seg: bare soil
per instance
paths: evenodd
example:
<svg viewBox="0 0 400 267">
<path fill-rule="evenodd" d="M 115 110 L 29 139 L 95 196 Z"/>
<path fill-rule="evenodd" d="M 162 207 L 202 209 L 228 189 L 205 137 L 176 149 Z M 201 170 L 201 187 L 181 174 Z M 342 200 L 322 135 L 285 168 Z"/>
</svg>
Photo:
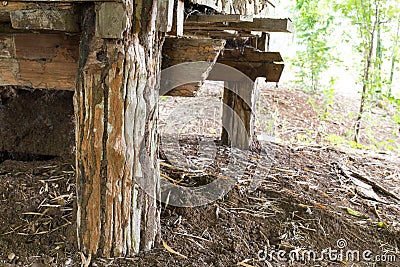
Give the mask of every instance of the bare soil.
<svg viewBox="0 0 400 267">
<path fill-rule="evenodd" d="M 99 258 L 92 260 L 92 266 L 327 266 L 400 266 L 400 159 L 398 154 L 359 150 L 349 151 L 324 142 L 325 131 L 320 130 L 321 121 L 314 107 L 306 100 L 309 96 L 302 93 L 279 89 L 263 88 L 261 95 L 260 119 L 259 132 L 268 124 L 267 115 L 275 119 L 273 132 L 281 140 L 262 142 L 264 152 L 268 152 L 269 158 L 261 157 L 259 153 L 251 154 L 242 160 L 248 163 L 237 177 L 237 185 L 225 196 L 205 206 L 189 208 L 162 207 L 162 242 L 153 250 L 128 259 L 105 259 Z M 80 266 L 81 260 L 75 241 L 75 222 L 73 208 L 75 196 L 74 179 L 74 168 L 70 160 L 57 159 L 38 161 L 21 161 L 4 159 L 0 164 L 0 227 L 0 266 Z M 206 168 L 191 169 L 191 163 L 205 162 L 202 143 L 215 144 L 216 148 L 228 151 L 225 155 L 238 152 L 218 145 L 218 117 L 213 104 L 207 105 L 203 103 L 204 115 L 189 114 L 196 118 L 180 125 L 175 125 L 170 129 L 182 129 L 178 148 L 163 147 L 161 170 L 163 175 L 178 183 L 200 185 L 215 179 L 223 179 L 212 163 Z M 180 113 L 173 110 L 178 100 L 163 99 L 162 110 L 178 118 Z M 313 142 L 299 143 L 297 132 L 306 127 L 311 129 L 308 133 Z M 176 164 L 167 156 L 183 150 L 187 161 Z M 327 130 L 337 133 L 347 127 L 346 121 L 325 126 Z M 289 255 L 307 255 L 311 250 L 318 254 L 316 259 L 303 258 L 289 260 Z M 360 257 L 345 257 L 348 251 L 359 251 Z M 212 159 L 218 163 L 230 161 L 225 156 Z M 210 116 L 215 122 L 200 119 Z M 195 135 L 195 128 L 202 126 L 201 131 Z M 169 123 L 162 117 L 161 125 Z M 320 132 L 320 139 L 313 134 Z"/>
</svg>

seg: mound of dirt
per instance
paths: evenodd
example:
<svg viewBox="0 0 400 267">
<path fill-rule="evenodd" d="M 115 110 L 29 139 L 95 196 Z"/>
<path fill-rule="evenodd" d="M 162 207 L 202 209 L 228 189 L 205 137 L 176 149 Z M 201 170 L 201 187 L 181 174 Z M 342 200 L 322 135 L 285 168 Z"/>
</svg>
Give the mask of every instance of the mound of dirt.
<svg viewBox="0 0 400 267">
<path fill-rule="evenodd" d="M 352 99 L 341 98 L 330 107 L 330 117 L 321 119 L 317 103 L 309 100 L 314 97 L 299 91 L 291 91 L 266 87 L 261 89 L 257 133 L 274 133 L 282 143 L 264 142 L 262 150 L 257 153 L 232 149 L 219 145 L 221 100 L 215 97 L 184 99 L 163 98 L 160 102 L 162 134 L 161 169 L 163 176 L 181 185 L 200 186 L 226 178 L 235 179 L 235 186 L 224 196 L 209 204 L 198 207 L 180 208 L 162 204 L 162 240 L 156 248 L 128 259 L 93 259 L 92 266 L 349 266 L 400 266 L 400 157 L 386 153 L 380 154 L 359 150 L 345 151 L 331 145 L 327 140 L 328 135 L 346 136 L 353 120 Z M 32 157 L 12 157 L 0 154 L 0 254 L 0 266 L 80 266 L 81 260 L 76 244 L 74 209 L 75 193 L 75 174 L 73 165 L 69 160 Z M 375 109 L 370 117 L 363 120 L 369 131 L 379 132 L 378 143 L 398 137 L 389 135 L 396 126 L 385 118 L 379 126 L 371 123 L 380 116 Z M 167 146 L 168 137 L 178 131 L 178 145 Z M 233 163 L 237 171 L 222 172 Z M 364 127 L 363 141 L 371 142 Z"/>
<path fill-rule="evenodd" d="M 310 146 L 291 147 L 274 143 L 266 143 L 263 147 L 272 155 L 270 168 L 264 168 L 264 159 L 252 156 L 259 166 L 244 172 L 238 179 L 238 183 L 225 197 L 205 206 L 189 208 L 176 208 L 168 206 L 162 208 L 162 243 L 153 250 L 129 259 L 95 259 L 91 266 L 344 266 L 400 266 L 400 217 L 399 184 L 400 176 L 399 159 L 367 154 L 349 154 L 332 147 Z M 74 170 L 70 164 L 58 161 L 28 162 L 6 161 L 0 165 L 0 208 L 3 212 L 0 221 L 0 266 L 79 266 L 80 260 L 75 243 L 74 218 L 72 210 L 74 195 Z M 163 175 L 173 179 L 181 174 L 191 175 L 193 171 L 182 166 L 177 168 L 165 163 L 162 168 Z M 186 156 L 192 159 L 198 157 L 199 142 L 190 138 L 179 141 L 185 148 Z M 206 175 L 218 179 L 222 179 L 209 168 Z M 201 175 L 198 170 L 192 179 L 200 179 Z"/>
</svg>

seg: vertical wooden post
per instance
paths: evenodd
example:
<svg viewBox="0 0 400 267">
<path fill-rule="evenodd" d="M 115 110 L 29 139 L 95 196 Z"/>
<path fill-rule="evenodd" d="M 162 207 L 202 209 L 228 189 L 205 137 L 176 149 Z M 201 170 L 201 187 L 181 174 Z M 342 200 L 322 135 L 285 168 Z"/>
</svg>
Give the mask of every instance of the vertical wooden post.
<svg viewBox="0 0 400 267">
<path fill-rule="evenodd" d="M 257 47 L 257 49 L 262 51 L 267 52 L 269 51 L 270 41 L 270 34 L 265 32 L 262 32 L 261 38 L 260 36 Z"/>
<path fill-rule="evenodd" d="M 76 142 L 77 200 L 77 236 L 80 251 L 88 257 L 92 256 L 114 257 L 134 255 L 141 250 L 148 250 L 158 241 L 160 232 L 160 211 L 156 201 L 159 191 L 159 169 L 157 161 L 157 152 L 158 144 L 157 133 L 159 76 L 161 53 L 161 38 L 155 28 L 157 15 L 157 0 L 138 0 L 119 3 L 108 3 L 115 6 L 111 8 L 104 3 L 86 9 L 82 25 L 83 30 L 80 48 L 79 70 L 75 95 Z M 144 183 L 147 190 L 143 190 Z"/>
<path fill-rule="evenodd" d="M 184 6 L 184 0 L 176 0 L 175 3 L 174 7 L 173 20 L 172 28 L 171 32 L 169 32 L 170 35 L 179 36 L 183 36 L 183 28 L 185 17 L 184 11 L 185 13 Z"/>
<path fill-rule="evenodd" d="M 223 144 L 244 149 L 249 149 L 251 142 L 255 139 L 254 133 L 255 115 L 256 105 L 258 98 L 258 90 L 256 85 L 250 81 L 230 81 L 225 83 L 223 98 L 223 108 L 222 123 L 223 127 L 222 131 L 221 140 Z"/>
</svg>

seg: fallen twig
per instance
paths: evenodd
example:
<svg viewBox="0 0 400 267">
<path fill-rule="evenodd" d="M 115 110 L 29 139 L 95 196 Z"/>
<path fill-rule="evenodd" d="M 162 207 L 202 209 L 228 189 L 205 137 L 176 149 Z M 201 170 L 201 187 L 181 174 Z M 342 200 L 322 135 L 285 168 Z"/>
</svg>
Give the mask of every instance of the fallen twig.
<svg viewBox="0 0 400 267">
<path fill-rule="evenodd" d="M 349 168 L 343 165 L 338 164 L 339 167 L 344 175 L 349 178 L 356 178 L 365 182 L 373 187 L 373 189 L 378 190 L 387 195 L 399 201 L 400 201 L 400 197 L 395 194 L 384 187 L 377 182 L 373 181 L 372 179 L 368 177 L 364 174 L 364 175 L 355 170 Z"/>
</svg>

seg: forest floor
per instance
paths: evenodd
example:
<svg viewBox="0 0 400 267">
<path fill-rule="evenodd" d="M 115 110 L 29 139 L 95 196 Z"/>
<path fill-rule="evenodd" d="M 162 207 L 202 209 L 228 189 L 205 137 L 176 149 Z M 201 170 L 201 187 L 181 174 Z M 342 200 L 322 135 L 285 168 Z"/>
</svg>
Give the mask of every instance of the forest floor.
<svg viewBox="0 0 400 267">
<path fill-rule="evenodd" d="M 161 98 L 160 124 L 163 128 L 162 137 L 161 169 L 163 176 L 178 184 L 199 186 L 224 178 L 221 174 L 224 164 L 236 165 L 236 184 L 228 194 L 209 204 L 197 207 L 173 207 L 163 203 L 161 218 L 162 242 L 153 250 L 128 259 L 94 259 L 91 266 L 345 266 L 400 266 L 400 158 L 396 147 L 398 126 L 389 121 L 390 109 L 378 105 L 365 120 L 362 139 L 364 148 L 372 144 L 377 145 L 375 150 L 351 149 L 352 143 L 345 141 L 355 115 L 354 100 L 343 96 L 330 105 L 328 118 L 322 120 L 320 115 L 324 108 L 322 99 L 297 91 L 264 87 L 261 91 L 257 130 L 261 137 L 262 150 L 255 152 L 244 152 L 218 145 L 220 106 L 218 93 L 213 97 L 182 99 Z M 75 243 L 75 220 L 73 210 L 75 195 L 74 166 L 60 158 L 44 161 L 25 161 L 5 160 L 0 165 L 0 239 L 0 266 L 79 266 L 81 261 Z M 176 139 L 176 146 L 165 145 L 172 137 Z M 371 140 L 371 132 L 380 137 Z"/>
</svg>

